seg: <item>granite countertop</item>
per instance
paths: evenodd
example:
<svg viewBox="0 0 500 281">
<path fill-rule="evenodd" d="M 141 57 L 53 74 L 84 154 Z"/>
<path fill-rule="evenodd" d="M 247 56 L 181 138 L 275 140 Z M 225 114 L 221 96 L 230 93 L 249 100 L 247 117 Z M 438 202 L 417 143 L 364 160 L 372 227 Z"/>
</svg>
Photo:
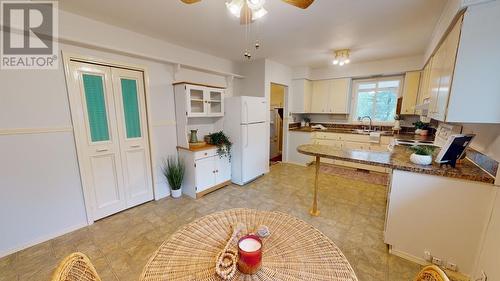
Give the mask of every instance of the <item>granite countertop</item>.
<svg viewBox="0 0 500 281">
<path fill-rule="evenodd" d="M 303 154 L 358 163 L 378 166 L 418 173 L 456 178 L 493 184 L 495 179 L 472 163 L 468 158 L 457 164 L 455 169 L 449 166 L 441 166 L 436 163 L 427 166 L 414 164 L 409 159 L 412 152 L 408 147 L 400 146 L 395 146 L 393 152 L 381 152 L 346 149 L 339 149 L 329 145 L 309 144 L 297 146 L 297 151 Z"/>
<path fill-rule="evenodd" d="M 358 134 L 368 135 L 368 133 L 365 133 L 357 132 L 353 129 L 347 128 L 328 128 L 323 130 L 319 129 L 314 129 L 310 127 L 300 127 L 296 128 L 290 128 L 289 131 L 308 132 L 322 132 L 337 133 Z M 392 136 L 393 134 L 392 132 L 386 131 L 381 131 L 384 132 L 380 135 L 385 136 Z"/>
<path fill-rule="evenodd" d="M 190 151 L 194 152 L 199 151 L 208 150 L 216 148 L 216 146 L 215 145 L 205 144 L 206 145 L 198 146 L 191 146 L 189 147 L 177 146 L 178 149 L 181 149 Z"/>
<path fill-rule="evenodd" d="M 310 127 L 299 127 L 297 128 L 290 128 L 289 131 L 306 132 L 316 132 L 337 133 L 354 134 L 369 135 L 366 133 L 356 132 L 355 130 L 348 128 L 328 128 L 325 130 L 317 129 L 313 129 Z M 391 131 L 382 131 L 381 136 L 392 136 L 397 139 L 404 140 L 430 141 L 434 141 L 434 136 L 430 135 L 426 136 L 422 136 L 411 133 L 403 133 L 395 134 Z"/>
</svg>

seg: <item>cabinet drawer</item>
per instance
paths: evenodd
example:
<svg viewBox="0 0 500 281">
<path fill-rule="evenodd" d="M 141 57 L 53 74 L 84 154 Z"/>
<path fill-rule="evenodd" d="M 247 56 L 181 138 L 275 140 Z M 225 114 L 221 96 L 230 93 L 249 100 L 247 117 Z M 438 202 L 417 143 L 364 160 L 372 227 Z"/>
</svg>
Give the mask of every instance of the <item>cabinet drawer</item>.
<svg viewBox="0 0 500 281">
<path fill-rule="evenodd" d="M 216 148 L 212 148 L 214 149 L 211 149 L 199 151 L 194 152 L 194 160 L 197 160 L 202 159 L 207 157 L 211 157 L 216 155 Z"/>
<path fill-rule="evenodd" d="M 314 136 L 317 139 L 323 139 L 336 140 L 340 140 L 340 134 L 333 133 L 321 132 L 316 132 Z"/>
<path fill-rule="evenodd" d="M 368 135 L 352 134 L 341 134 L 340 137 L 341 139 L 346 141 L 361 142 L 369 142 L 369 137 Z"/>
</svg>

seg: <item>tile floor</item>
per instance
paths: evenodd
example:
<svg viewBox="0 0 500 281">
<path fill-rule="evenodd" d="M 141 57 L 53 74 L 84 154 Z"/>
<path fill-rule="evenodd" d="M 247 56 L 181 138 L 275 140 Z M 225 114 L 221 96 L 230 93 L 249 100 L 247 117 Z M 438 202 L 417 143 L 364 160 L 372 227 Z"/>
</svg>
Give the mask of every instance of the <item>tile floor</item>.
<svg viewBox="0 0 500 281">
<path fill-rule="evenodd" d="M 278 164 L 271 167 L 271 172 L 245 187 L 229 186 L 195 200 L 189 198 L 173 199 L 169 198 L 147 203 L 99 221 L 92 225 L 0 259 L 0 281 L 23 281 L 27 280 L 48 281 L 54 268 L 63 257 L 74 251 L 80 251 L 86 253 L 95 265 L 103 281 L 118 281 L 138 280 L 140 273 L 148 258 L 162 242 L 180 226 L 189 222 L 196 218 L 222 209 L 242 207 L 281 211 L 298 217 L 312 224 L 332 239 L 345 254 L 355 270 L 360 281 L 371 281 L 384 280 L 401 281 L 412 280 L 421 266 L 388 254 L 387 246 L 383 242 L 383 231 L 386 201 L 386 187 L 328 174 L 320 174 L 320 217 L 309 217 L 308 212 L 312 198 L 311 192 L 314 169 L 285 164 Z"/>
</svg>

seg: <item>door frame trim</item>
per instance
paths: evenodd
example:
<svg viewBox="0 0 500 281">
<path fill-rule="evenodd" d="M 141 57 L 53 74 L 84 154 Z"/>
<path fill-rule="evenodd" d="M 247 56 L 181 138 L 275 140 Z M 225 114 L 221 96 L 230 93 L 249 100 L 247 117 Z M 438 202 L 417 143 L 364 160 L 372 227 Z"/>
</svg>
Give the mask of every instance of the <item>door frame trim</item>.
<svg viewBox="0 0 500 281">
<path fill-rule="evenodd" d="M 72 61 L 77 62 L 93 64 L 102 66 L 119 68 L 143 72 L 146 115 L 148 132 L 148 143 L 150 156 L 151 174 L 151 179 L 153 190 L 153 194 L 154 200 L 158 200 L 158 183 L 154 180 L 158 177 L 158 172 L 154 164 L 154 156 L 156 151 L 152 142 L 152 137 L 153 128 L 151 110 L 151 105 L 149 77 L 147 67 L 125 63 L 118 62 L 114 60 L 97 58 L 89 55 L 76 54 L 71 52 L 61 51 L 65 76 L 66 87 L 73 130 L 72 130 L 76 149 L 80 176 L 88 225 L 94 224 L 94 213 L 93 215 L 94 204 L 88 195 L 90 191 L 87 184 L 85 184 L 86 179 L 84 175 L 83 167 L 80 163 L 84 156 L 83 153 L 79 147 L 80 145 L 77 139 L 77 133 L 76 131 L 78 126 L 74 126 L 75 114 L 71 107 L 71 101 L 70 88 L 69 84 L 71 75 L 70 68 L 70 64 Z"/>
</svg>

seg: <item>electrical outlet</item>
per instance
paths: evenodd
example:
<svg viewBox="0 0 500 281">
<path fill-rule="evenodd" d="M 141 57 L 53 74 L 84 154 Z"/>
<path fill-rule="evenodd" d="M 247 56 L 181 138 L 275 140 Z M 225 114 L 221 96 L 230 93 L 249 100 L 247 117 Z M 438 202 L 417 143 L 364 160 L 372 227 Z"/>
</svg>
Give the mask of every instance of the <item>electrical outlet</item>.
<svg viewBox="0 0 500 281">
<path fill-rule="evenodd" d="M 456 264 L 451 262 L 447 262 L 446 265 L 446 269 L 453 271 L 455 271 L 456 273 L 457 269 L 458 269 Z"/>
<path fill-rule="evenodd" d="M 443 260 L 440 258 L 436 257 L 432 257 L 432 264 L 439 266 L 443 266 Z"/>
<path fill-rule="evenodd" d="M 432 256 L 430 252 L 431 251 L 424 251 L 424 259 L 429 262 L 432 262 Z"/>
</svg>

